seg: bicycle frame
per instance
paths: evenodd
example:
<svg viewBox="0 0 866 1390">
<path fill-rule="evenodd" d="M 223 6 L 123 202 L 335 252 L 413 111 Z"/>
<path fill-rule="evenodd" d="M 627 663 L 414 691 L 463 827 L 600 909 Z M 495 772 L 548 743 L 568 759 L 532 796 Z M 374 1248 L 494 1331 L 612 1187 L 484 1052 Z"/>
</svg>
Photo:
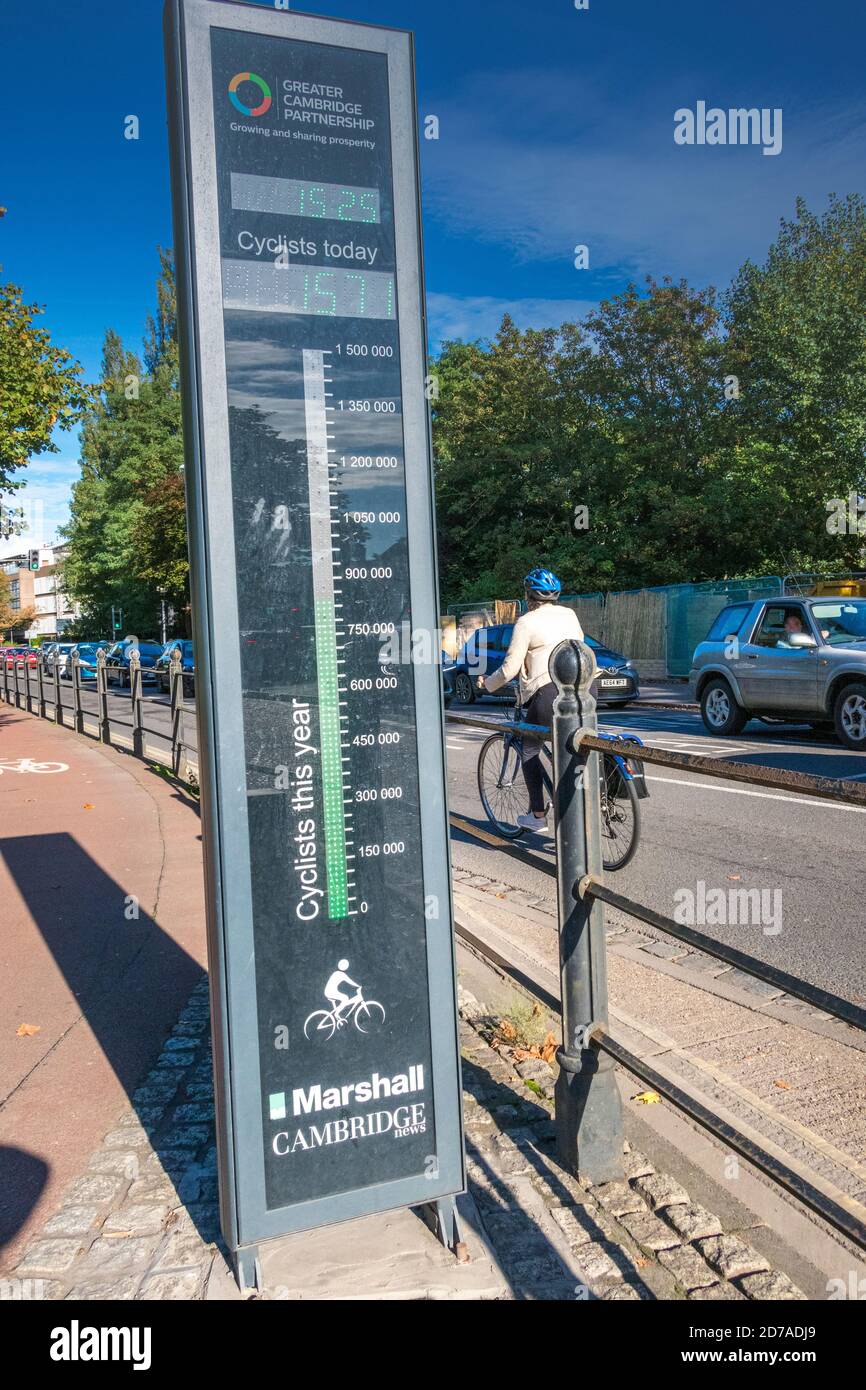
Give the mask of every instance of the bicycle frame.
<svg viewBox="0 0 866 1390">
<path fill-rule="evenodd" d="M 636 793 L 639 799 L 647 799 L 649 795 L 643 764 L 639 758 L 631 758 L 618 753 L 606 755 L 612 757 L 624 780 L 634 783 Z M 520 729 L 504 735 L 506 757 L 511 748 L 515 748 L 519 757 L 522 756 L 524 736 Z M 550 773 L 542 760 L 542 774 L 547 791 L 552 795 L 553 785 Z M 541 741 L 541 750 L 552 770 L 552 753 L 546 741 Z M 609 741 L 617 741 L 621 736 L 614 734 L 598 731 L 598 738 Z M 522 723 L 520 706 L 515 706 L 515 712 L 512 717 L 515 724 Z M 644 746 L 643 741 L 636 735 L 628 735 L 629 741 L 640 747 Z"/>
</svg>

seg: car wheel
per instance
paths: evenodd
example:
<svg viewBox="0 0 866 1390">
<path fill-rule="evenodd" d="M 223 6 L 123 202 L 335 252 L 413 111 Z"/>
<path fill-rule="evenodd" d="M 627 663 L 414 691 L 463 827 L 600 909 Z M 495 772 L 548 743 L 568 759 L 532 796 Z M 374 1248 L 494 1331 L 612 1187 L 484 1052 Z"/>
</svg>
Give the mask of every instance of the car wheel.
<svg viewBox="0 0 866 1390">
<path fill-rule="evenodd" d="M 835 701 L 834 712 L 835 731 L 839 740 L 849 748 L 860 750 L 866 749 L 866 682 L 852 682 L 840 691 Z"/>
<path fill-rule="evenodd" d="M 748 721 L 749 715 L 737 704 L 731 688 L 726 680 L 719 678 L 708 682 L 701 695 L 701 716 L 706 729 L 712 734 L 721 736 L 739 733 Z"/>
<path fill-rule="evenodd" d="M 455 679 L 455 694 L 458 701 L 464 704 L 470 704 L 474 702 L 475 698 L 475 690 L 471 679 L 465 672 L 459 672 Z"/>
</svg>

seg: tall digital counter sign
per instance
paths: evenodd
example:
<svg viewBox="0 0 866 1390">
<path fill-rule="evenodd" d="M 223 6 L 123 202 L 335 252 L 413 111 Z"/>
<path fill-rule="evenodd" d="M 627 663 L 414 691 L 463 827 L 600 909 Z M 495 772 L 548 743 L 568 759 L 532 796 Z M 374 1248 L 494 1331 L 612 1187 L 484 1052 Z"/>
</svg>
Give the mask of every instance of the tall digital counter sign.
<svg viewBox="0 0 866 1390">
<path fill-rule="evenodd" d="M 187 484 L 193 588 L 223 1230 L 233 1250 L 281 1234 L 380 1210 L 446 1200 L 464 1187 L 430 453 L 427 404 L 412 48 L 408 33 L 208 0 L 171 0 L 165 13 L 188 467 Z"/>
</svg>

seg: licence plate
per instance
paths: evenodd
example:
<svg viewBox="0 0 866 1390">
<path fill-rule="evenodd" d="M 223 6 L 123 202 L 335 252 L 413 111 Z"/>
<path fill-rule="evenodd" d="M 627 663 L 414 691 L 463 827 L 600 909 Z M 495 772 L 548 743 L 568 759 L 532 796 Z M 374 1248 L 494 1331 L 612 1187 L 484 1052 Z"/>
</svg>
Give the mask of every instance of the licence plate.
<svg viewBox="0 0 866 1390">
<path fill-rule="evenodd" d="M 628 678 L 604 678 L 599 681 L 600 688 L 619 688 L 627 686 L 631 683 Z"/>
</svg>

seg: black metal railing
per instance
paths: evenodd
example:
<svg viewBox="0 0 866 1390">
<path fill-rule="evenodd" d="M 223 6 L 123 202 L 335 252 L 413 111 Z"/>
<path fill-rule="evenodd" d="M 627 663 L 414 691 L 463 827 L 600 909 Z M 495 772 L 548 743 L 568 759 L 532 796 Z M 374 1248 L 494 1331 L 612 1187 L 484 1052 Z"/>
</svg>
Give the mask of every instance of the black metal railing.
<svg viewBox="0 0 866 1390">
<path fill-rule="evenodd" d="M 147 721 L 154 705 L 144 695 L 140 653 L 133 647 L 127 673 L 130 691 L 128 719 L 110 708 L 109 670 L 104 649 L 99 648 L 92 687 L 93 703 L 85 698 L 90 694 L 81 675 L 85 668 L 76 652 L 68 660 L 70 700 L 65 703 L 60 661 L 56 656 L 47 667 L 43 652 L 35 650 L 33 656 L 0 657 L 0 701 L 72 729 L 79 734 L 95 736 L 102 743 L 127 748 L 137 757 L 167 764 L 179 778 L 189 783 L 197 782 L 197 755 L 195 743 L 187 740 L 194 727 L 184 693 L 184 675 L 179 650 L 174 650 L 168 666 L 169 702 L 169 721 L 162 729 Z"/>
</svg>

